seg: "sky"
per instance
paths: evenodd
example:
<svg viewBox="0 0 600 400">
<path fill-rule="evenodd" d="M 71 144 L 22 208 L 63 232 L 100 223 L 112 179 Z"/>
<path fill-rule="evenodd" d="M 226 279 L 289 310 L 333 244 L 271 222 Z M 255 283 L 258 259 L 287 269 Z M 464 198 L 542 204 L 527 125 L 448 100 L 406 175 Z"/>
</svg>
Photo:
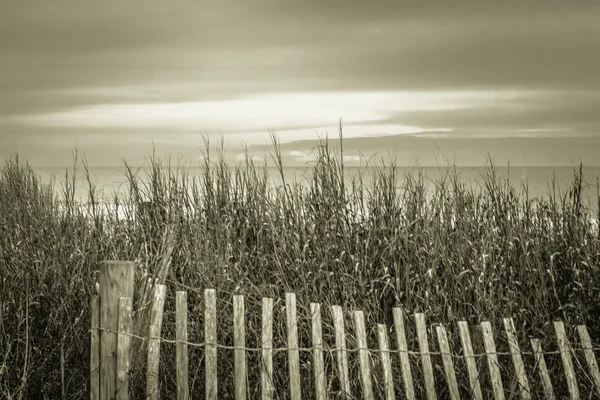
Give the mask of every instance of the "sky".
<svg viewBox="0 0 600 400">
<path fill-rule="evenodd" d="M 376 155 L 395 158 L 398 165 L 435 165 L 440 162 L 468 166 L 484 164 L 489 153 L 497 164 L 533 166 L 600 165 L 600 1 L 400 1 L 305 0 L 287 1 L 95 1 L 0 1 L 0 157 L 15 153 L 26 156 L 34 166 L 68 166 L 77 147 L 92 167 L 142 163 L 153 147 L 159 153 L 194 161 L 201 157 L 205 137 L 214 144 L 223 139 L 227 159 L 240 160 L 245 148 L 257 161 L 265 157 L 273 130 L 278 136 L 286 165 L 303 165 L 312 160 L 311 152 L 323 137 L 338 138 L 338 123 L 342 119 L 345 162 L 357 164 Z"/>
</svg>

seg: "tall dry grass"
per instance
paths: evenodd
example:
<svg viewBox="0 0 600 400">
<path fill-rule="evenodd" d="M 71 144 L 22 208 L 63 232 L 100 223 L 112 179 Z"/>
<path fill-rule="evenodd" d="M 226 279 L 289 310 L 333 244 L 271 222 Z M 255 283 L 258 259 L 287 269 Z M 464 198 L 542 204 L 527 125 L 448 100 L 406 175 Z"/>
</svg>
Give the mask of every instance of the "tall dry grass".
<svg viewBox="0 0 600 400">
<path fill-rule="evenodd" d="M 514 187 L 498 176 L 490 162 L 479 186 L 470 185 L 453 169 L 432 183 L 417 169 L 407 175 L 398 189 L 395 164 L 377 166 L 372 179 L 345 175 L 341 154 L 326 141 L 317 150 L 311 174 L 302 182 L 285 182 L 281 154 L 276 142 L 272 156 L 285 184 L 272 188 L 265 168 L 248 159 L 233 169 L 219 153 L 206 152 L 201 175 L 191 176 L 188 170 L 154 156 L 149 159 L 146 175 L 125 164 L 129 195 L 112 199 L 117 208 L 102 203 L 92 181 L 88 179 L 90 202 L 81 205 L 75 198 L 76 174 L 88 175 L 85 163 L 76 161 L 61 183 L 61 195 L 55 198 L 53 185 L 42 183 L 28 164 L 16 155 L 6 160 L 0 175 L 0 398 L 82 398 L 87 396 L 89 340 L 89 301 L 101 259 L 137 260 L 135 309 L 142 310 L 149 277 L 169 285 L 163 337 L 174 337 L 174 291 L 188 290 L 190 342 L 203 342 L 203 289 L 217 288 L 220 344 L 233 345 L 231 295 L 246 294 L 248 347 L 259 347 L 260 299 L 264 296 L 275 296 L 275 346 L 285 347 L 284 292 L 296 292 L 299 303 L 301 345 L 310 346 L 309 301 L 323 303 L 325 343 L 334 344 L 327 305 L 340 304 L 347 310 L 364 309 L 370 328 L 377 322 L 391 324 L 391 308 L 400 305 L 408 313 L 423 311 L 431 323 L 445 323 L 453 337 L 452 347 L 459 352 L 455 322 L 464 318 L 473 324 L 490 319 L 499 333 L 502 317 L 514 316 L 522 348 L 529 349 L 529 337 L 541 337 L 546 350 L 554 350 L 551 321 L 561 319 L 571 326 L 585 322 L 597 344 L 600 333 L 600 237 L 590 205 L 582 194 L 582 172 L 575 170 L 572 185 L 562 193 L 550 182 L 550 193 L 544 198 L 529 198 L 527 187 Z M 160 382 L 164 393 L 175 393 L 174 346 L 163 345 Z M 225 397 L 232 392 L 233 351 L 219 349 L 219 391 Z M 202 351 L 191 348 L 190 379 L 195 394 L 203 395 Z M 285 354 L 276 352 L 275 384 L 282 398 L 287 387 Z M 259 390 L 258 352 L 249 352 L 249 387 L 254 398 Z M 132 385 L 139 397 L 144 391 L 143 356 L 135 364 Z M 310 354 L 302 352 L 302 382 L 307 394 L 311 389 Z M 560 373 L 560 359 L 550 355 L 547 360 L 554 373 Z M 497 334 L 499 351 L 508 349 L 503 335 Z M 510 376 L 510 360 L 502 358 L 504 375 Z M 440 395 L 446 393 L 441 373 L 437 371 Z M 358 361 L 351 353 L 351 374 L 356 374 Z M 382 382 L 375 378 L 376 393 L 382 394 Z M 557 394 L 565 393 L 564 383 L 557 381 Z M 592 388 L 588 377 L 581 376 L 582 386 Z M 415 374 L 419 374 L 418 358 L 413 358 Z M 334 375 L 328 353 L 328 376 Z M 466 382 L 465 371 L 457 373 L 461 382 Z M 371 329 L 370 343 L 375 348 L 376 340 Z M 334 378 L 330 389 L 335 392 L 338 384 Z M 144 324 L 138 324 L 138 333 L 144 334 Z M 482 352 L 482 344 L 476 340 L 476 351 Z"/>
</svg>

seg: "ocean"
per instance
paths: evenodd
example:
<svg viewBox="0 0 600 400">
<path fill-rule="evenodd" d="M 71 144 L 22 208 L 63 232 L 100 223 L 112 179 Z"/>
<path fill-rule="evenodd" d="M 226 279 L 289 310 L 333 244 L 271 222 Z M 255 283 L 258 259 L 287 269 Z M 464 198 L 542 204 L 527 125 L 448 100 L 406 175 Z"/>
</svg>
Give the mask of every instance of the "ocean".
<svg viewBox="0 0 600 400">
<path fill-rule="evenodd" d="M 570 187 L 577 167 L 505 167 L 495 167 L 497 176 L 503 178 L 508 177 L 510 184 L 519 189 L 523 183 L 527 183 L 530 197 L 543 197 L 548 195 L 553 173 L 557 188 L 562 191 Z M 126 195 L 128 188 L 124 167 L 96 167 L 89 170 L 91 180 L 99 191 L 105 202 L 109 202 L 114 198 L 114 194 Z M 593 211 L 597 212 L 597 180 L 600 175 L 600 167 L 583 167 L 584 197 L 587 198 Z M 55 184 L 55 191 L 58 196 L 64 184 L 66 168 L 34 168 L 44 181 L 49 182 L 54 178 Z M 457 167 L 456 169 L 462 180 L 469 184 L 479 185 L 483 183 L 481 175 L 485 172 L 485 167 Z M 284 168 L 285 183 L 296 181 L 301 183 L 306 181 L 311 171 L 311 167 L 301 168 Z M 88 185 L 84 177 L 84 170 L 79 170 L 75 196 L 81 202 L 88 202 Z M 428 182 L 434 182 L 446 173 L 447 167 L 418 167 Z M 416 173 L 417 169 L 408 167 L 397 167 L 397 187 L 401 187 L 405 179 L 405 174 L 411 172 Z M 277 169 L 273 167 L 268 167 L 267 171 L 270 182 L 274 185 L 281 184 L 282 180 Z M 346 167 L 345 174 L 347 181 L 360 172 L 359 167 Z M 363 177 L 367 181 L 373 177 L 374 168 L 364 168 Z M 199 168 L 187 168 L 190 175 L 198 175 L 203 171 Z M 141 179 L 145 176 L 146 170 L 142 167 L 138 172 Z"/>
</svg>

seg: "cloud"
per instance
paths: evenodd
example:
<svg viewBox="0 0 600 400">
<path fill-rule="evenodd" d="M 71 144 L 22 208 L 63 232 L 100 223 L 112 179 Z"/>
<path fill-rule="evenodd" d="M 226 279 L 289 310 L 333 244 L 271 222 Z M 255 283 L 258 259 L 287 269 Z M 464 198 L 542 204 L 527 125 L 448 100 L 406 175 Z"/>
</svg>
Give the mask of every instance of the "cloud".
<svg viewBox="0 0 600 400">
<path fill-rule="evenodd" d="M 182 102 L 165 103 L 161 102 L 146 103 L 104 104 L 77 107 L 56 112 L 20 115 L 9 119 L 13 122 L 37 126 L 100 128 L 159 128 L 179 130 L 221 130 L 225 132 L 253 132 L 271 129 L 290 131 L 294 129 L 321 127 L 338 118 L 343 118 L 347 124 L 362 124 L 361 135 L 371 131 L 392 130 L 391 134 L 402 133 L 413 133 L 426 130 L 420 127 L 396 124 L 392 127 L 379 124 L 397 112 L 439 112 L 497 106 L 508 103 L 527 94 L 514 91 L 437 91 L 422 92 L 382 91 L 378 92 L 331 92 L 275 93 L 251 96 L 233 100 Z"/>
<path fill-rule="evenodd" d="M 440 4 L 419 5 L 390 1 L 377 4 L 333 1 L 327 4 L 311 2 L 287 3 L 265 1 L 250 5 L 242 2 L 211 2 L 176 4 L 107 1 L 97 5 L 64 0 L 59 4 L 38 3 L 35 7 L 13 3 L 0 18 L 0 46 L 3 62 L 0 89 L 13 91 L 95 87 L 137 87 L 157 83 L 205 85 L 211 94 L 219 96 L 237 86 L 238 92 L 255 93 L 267 90 L 296 91 L 328 90 L 453 89 L 468 87 L 599 87 L 596 75 L 600 62 L 594 43 L 600 32 L 597 22 L 600 11 L 599 4 L 564 4 L 554 1 L 545 2 L 543 9 L 537 5 L 510 1 L 487 4 L 458 4 L 449 8 Z"/>
<path fill-rule="evenodd" d="M 343 116 L 348 143 L 395 145 L 377 136 L 415 135 L 446 140 L 471 137 L 528 136 L 596 136 L 600 130 L 598 121 L 600 53 L 595 49 L 600 32 L 600 2 L 570 3 L 554 0 L 539 3 L 513 1 L 477 3 L 409 2 L 388 1 L 375 3 L 342 0 L 289 2 L 280 1 L 175 3 L 108 0 L 98 4 L 66 0 L 59 3 L 5 4 L 0 19 L 0 148 L 27 148 L 40 157 L 55 157 L 40 149 L 43 142 L 55 149 L 82 143 L 109 153 L 116 147 L 125 154 L 154 139 L 176 149 L 185 149 L 186 143 L 197 143 L 198 131 L 225 132 L 228 143 L 237 149 L 241 141 L 260 146 L 268 142 L 267 129 L 276 129 L 285 142 L 307 141 L 315 145 L 315 131 L 337 137 L 336 120 Z M 430 151 L 403 137 L 400 145 Z"/>
</svg>

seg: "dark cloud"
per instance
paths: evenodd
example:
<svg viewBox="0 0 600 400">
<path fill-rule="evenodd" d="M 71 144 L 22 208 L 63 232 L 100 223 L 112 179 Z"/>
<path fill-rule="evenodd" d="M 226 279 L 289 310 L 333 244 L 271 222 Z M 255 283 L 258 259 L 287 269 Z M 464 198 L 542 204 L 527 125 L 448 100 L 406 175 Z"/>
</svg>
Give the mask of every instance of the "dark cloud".
<svg viewBox="0 0 600 400">
<path fill-rule="evenodd" d="M 599 135 L 600 53 L 597 49 L 600 38 L 600 2 L 529 1 L 448 2 L 432 1 L 410 2 L 395 1 L 379 2 L 326 0 L 236 2 L 211 1 L 179 3 L 126 1 L 79 2 L 73 0 L 57 2 L 1 2 L 0 14 L 0 148 L 40 146 L 51 132 L 55 139 L 47 146 L 72 145 L 72 138 L 79 136 L 105 138 L 108 133 L 85 129 L 60 136 L 57 130 L 16 126 L 10 116 L 45 113 L 101 104 L 172 102 L 230 99 L 249 94 L 298 91 L 431 90 L 547 90 L 547 98 L 524 99 L 520 104 L 446 111 L 390 114 L 385 122 L 422 126 L 455 128 L 455 132 L 440 139 L 452 151 L 479 151 L 483 148 L 527 148 L 570 149 L 572 154 L 588 154 L 597 141 L 565 143 L 524 137 L 515 142 L 479 138 L 471 144 L 459 137 L 491 134 L 509 136 L 522 129 L 560 128 L 572 137 Z M 426 139 L 400 136 L 395 139 L 350 139 L 356 151 L 393 146 L 427 152 Z M 123 146 L 130 150 L 154 134 L 130 133 Z"/>
<path fill-rule="evenodd" d="M 440 88 L 507 85 L 512 86 L 598 86 L 597 70 L 600 66 L 600 56 L 594 46 L 600 35 L 600 6 L 590 2 L 570 5 L 556 2 L 533 3 L 496 2 L 485 5 L 463 4 L 450 7 L 433 2 L 431 6 L 393 2 L 374 4 L 366 2 L 330 2 L 326 4 L 310 2 L 288 2 L 227 3 L 205 2 L 183 6 L 158 3 L 117 2 L 87 3 L 73 2 L 37 3 L 37 7 L 16 3 L 0 16 L 0 46 L 3 62 L 0 88 L 33 89 L 145 83 L 155 81 L 227 81 L 255 83 L 254 92 L 271 79 L 277 80 L 289 90 L 364 89 Z"/>
</svg>

